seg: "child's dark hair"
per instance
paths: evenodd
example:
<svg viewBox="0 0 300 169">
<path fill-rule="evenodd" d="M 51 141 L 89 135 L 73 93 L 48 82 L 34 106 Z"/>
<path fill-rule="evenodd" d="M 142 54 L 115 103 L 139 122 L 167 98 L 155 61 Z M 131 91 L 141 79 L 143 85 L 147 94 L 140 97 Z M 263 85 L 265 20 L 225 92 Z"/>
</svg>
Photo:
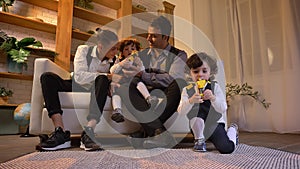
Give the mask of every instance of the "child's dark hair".
<svg viewBox="0 0 300 169">
<path fill-rule="evenodd" d="M 123 39 L 120 43 L 120 47 L 119 48 L 120 52 L 123 52 L 124 48 L 129 45 L 135 45 L 136 46 L 136 50 L 139 51 L 141 49 L 141 45 L 140 44 L 137 40 L 133 39 L 125 39 L 124 41 Z"/>
<path fill-rule="evenodd" d="M 165 17 L 164 16 L 160 16 L 158 17 L 151 22 L 150 26 L 154 27 L 160 30 L 162 35 L 170 36 L 171 30 L 171 24 L 169 20 Z"/>
<path fill-rule="evenodd" d="M 187 61 L 186 63 L 189 69 L 195 69 L 202 66 L 203 65 L 203 61 L 207 63 L 210 68 L 210 71 L 211 75 L 210 80 L 214 80 L 214 75 L 216 75 L 218 71 L 217 60 L 211 56 L 203 52 L 199 53 L 196 53 L 190 56 Z"/>
</svg>

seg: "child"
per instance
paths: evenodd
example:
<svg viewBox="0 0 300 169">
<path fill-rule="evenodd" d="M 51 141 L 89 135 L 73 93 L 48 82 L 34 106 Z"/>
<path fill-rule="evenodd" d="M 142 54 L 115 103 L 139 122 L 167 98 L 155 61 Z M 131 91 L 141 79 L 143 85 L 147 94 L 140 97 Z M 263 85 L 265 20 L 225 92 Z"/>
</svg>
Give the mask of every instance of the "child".
<svg viewBox="0 0 300 169">
<path fill-rule="evenodd" d="M 111 67 L 110 71 L 111 73 L 116 74 L 123 75 L 124 71 L 129 71 L 133 70 L 138 72 L 143 70 L 145 69 L 139 57 L 136 57 L 137 53 L 140 49 L 140 44 L 138 41 L 131 39 L 126 39 L 120 42 L 120 55 L 115 65 Z M 112 99 L 113 113 L 111 117 L 111 119 L 118 123 L 124 121 L 124 117 L 122 114 L 121 103 L 121 99 L 119 95 L 115 92 L 113 91 Z M 157 97 L 153 96 L 152 97 L 147 89 L 147 88 L 143 82 L 137 82 L 137 87 L 140 92 L 146 100 L 150 107 L 152 104 L 152 107 L 158 103 L 158 101 Z M 126 82 L 130 82 L 131 79 L 124 76 L 123 76 L 122 80 L 118 83 L 112 82 L 112 88 L 119 87 L 121 83 L 122 85 Z"/>
<path fill-rule="evenodd" d="M 226 114 L 227 106 L 225 97 L 220 87 L 216 81 L 212 81 L 218 70 L 216 60 L 210 56 L 205 53 L 196 53 L 189 57 L 186 63 L 189 69 L 189 73 L 193 81 L 194 82 L 184 88 L 181 95 L 181 100 L 178 109 L 178 114 L 186 114 L 190 121 L 190 126 L 195 138 L 193 150 L 199 152 L 206 152 L 206 146 L 205 139 L 210 140 L 215 146 L 217 150 L 221 153 L 232 153 L 238 143 L 238 128 L 236 124 L 231 124 L 226 133 L 225 128 L 225 121 L 223 116 Z M 204 83 L 203 89 L 199 89 L 197 83 L 199 84 L 199 80 Z"/>
</svg>

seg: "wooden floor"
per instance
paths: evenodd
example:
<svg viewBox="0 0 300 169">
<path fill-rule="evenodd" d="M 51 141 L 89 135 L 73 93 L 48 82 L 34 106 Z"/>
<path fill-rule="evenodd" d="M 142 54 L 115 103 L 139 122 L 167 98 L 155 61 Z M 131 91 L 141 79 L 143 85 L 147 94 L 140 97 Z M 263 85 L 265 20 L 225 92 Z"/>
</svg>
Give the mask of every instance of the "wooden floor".
<svg viewBox="0 0 300 169">
<path fill-rule="evenodd" d="M 240 132 L 239 137 L 239 142 L 250 145 L 267 147 L 295 153 L 300 154 L 300 134 L 286 134 L 264 133 L 258 133 Z M 0 135 L 0 163 L 28 154 L 35 151 L 35 146 L 39 141 L 39 137 L 20 137 L 20 135 Z M 192 139 L 190 136 L 185 139 L 181 142 L 182 147 L 192 147 Z M 80 150 L 76 147 L 69 150 Z M 72 141 L 75 142 L 73 145 L 77 145 L 76 141 Z M 77 140 L 79 139 L 74 139 Z"/>
</svg>

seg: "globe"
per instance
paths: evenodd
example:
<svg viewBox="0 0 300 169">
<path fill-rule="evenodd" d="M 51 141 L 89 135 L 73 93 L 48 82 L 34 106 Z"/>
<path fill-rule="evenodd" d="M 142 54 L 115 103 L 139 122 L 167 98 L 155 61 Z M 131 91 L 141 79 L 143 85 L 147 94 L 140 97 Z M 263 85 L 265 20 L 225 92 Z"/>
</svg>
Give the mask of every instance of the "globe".
<svg viewBox="0 0 300 169">
<path fill-rule="evenodd" d="M 29 103 L 24 103 L 19 105 L 18 105 L 14 112 L 14 119 L 18 125 L 23 126 L 28 125 L 29 123 L 30 118 L 31 104 Z"/>
</svg>

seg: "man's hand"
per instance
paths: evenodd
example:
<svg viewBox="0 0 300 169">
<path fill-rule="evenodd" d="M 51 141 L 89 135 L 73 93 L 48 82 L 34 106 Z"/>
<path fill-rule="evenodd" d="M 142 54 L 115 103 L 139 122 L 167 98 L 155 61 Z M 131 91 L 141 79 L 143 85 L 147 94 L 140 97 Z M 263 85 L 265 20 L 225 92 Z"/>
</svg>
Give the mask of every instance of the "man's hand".
<svg viewBox="0 0 300 169">
<path fill-rule="evenodd" d="M 125 77 L 132 77 L 136 75 L 136 73 L 137 75 L 139 71 L 131 69 L 128 70 L 124 69 L 123 69 L 123 74 L 124 72 Z"/>
<path fill-rule="evenodd" d="M 115 74 L 108 74 L 107 76 L 109 80 L 113 81 L 111 82 L 119 83 L 121 81 L 122 77 L 121 75 Z"/>
</svg>

